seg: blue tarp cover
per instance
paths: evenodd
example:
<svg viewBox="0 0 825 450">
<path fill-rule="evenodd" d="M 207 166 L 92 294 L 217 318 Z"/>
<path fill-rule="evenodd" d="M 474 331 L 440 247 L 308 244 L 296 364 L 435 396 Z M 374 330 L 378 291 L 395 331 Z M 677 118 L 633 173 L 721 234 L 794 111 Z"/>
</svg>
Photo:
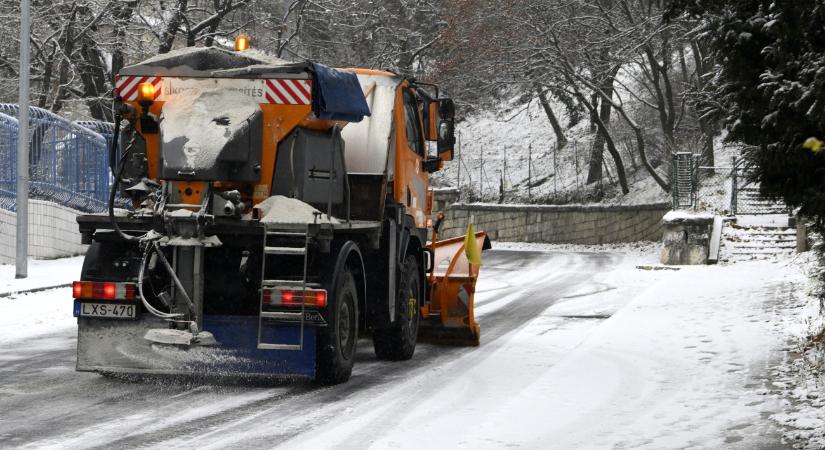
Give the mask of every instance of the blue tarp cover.
<svg viewBox="0 0 825 450">
<path fill-rule="evenodd" d="M 314 113 L 319 119 L 334 120 L 341 120 L 351 122 L 360 122 L 364 116 L 370 116 L 370 111 L 356 74 L 350 72 L 340 71 L 320 64 L 314 63 L 314 77 L 312 99 Z"/>
</svg>

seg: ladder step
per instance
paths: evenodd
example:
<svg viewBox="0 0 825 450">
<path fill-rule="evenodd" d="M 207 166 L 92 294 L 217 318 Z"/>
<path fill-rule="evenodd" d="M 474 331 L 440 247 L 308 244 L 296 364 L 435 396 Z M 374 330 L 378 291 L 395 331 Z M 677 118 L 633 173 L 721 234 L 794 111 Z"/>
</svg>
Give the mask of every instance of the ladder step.
<svg viewBox="0 0 825 450">
<path fill-rule="evenodd" d="M 283 286 L 288 287 L 299 287 L 304 285 L 304 282 L 300 280 L 286 280 L 270 279 L 262 280 L 262 286 L 267 287 Z M 320 283 L 312 282 L 305 282 L 306 287 L 312 289 L 321 287 Z"/>
<path fill-rule="evenodd" d="M 265 254 L 286 255 L 305 255 L 306 251 L 304 247 L 269 247 L 268 245 L 265 249 Z"/>
<path fill-rule="evenodd" d="M 300 312 L 268 312 L 264 311 L 259 313 L 261 318 L 273 319 L 300 320 L 303 318 L 303 314 Z"/>
<path fill-rule="evenodd" d="M 301 344 L 278 344 L 258 343 L 257 347 L 258 349 L 273 350 L 280 350 L 299 351 L 303 350 Z"/>
<path fill-rule="evenodd" d="M 268 231 L 265 233 L 269 236 L 286 236 L 305 237 L 307 234 L 304 232 L 297 232 L 277 231 Z"/>
</svg>

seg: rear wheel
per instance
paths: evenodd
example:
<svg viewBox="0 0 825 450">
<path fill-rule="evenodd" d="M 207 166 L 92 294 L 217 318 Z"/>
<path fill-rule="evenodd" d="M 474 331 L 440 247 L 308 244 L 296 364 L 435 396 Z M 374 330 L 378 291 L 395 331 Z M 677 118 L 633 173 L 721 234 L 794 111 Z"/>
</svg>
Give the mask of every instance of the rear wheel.
<svg viewBox="0 0 825 450">
<path fill-rule="evenodd" d="M 328 326 L 318 328 L 318 339 L 316 357 L 316 381 L 325 384 L 337 384 L 348 380 L 352 372 L 358 334 L 358 294 L 353 275 L 349 270 L 345 270 L 338 279 L 333 294 L 332 302 L 328 305 L 329 311 Z"/>
<path fill-rule="evenodd" d="M 375 354 L 379 359 L 390 360 L 408 360 L 414 355 L 420 318 L 420 309 L 423 293 L 417 260 L 413 255 L 408 255 L 405 260 L 402 269 L 399 288 L 395 306 L 396 312 L 396 320 L 392 323 L 376 329 L 373 334 L 373 339 Z"/>
</svg>

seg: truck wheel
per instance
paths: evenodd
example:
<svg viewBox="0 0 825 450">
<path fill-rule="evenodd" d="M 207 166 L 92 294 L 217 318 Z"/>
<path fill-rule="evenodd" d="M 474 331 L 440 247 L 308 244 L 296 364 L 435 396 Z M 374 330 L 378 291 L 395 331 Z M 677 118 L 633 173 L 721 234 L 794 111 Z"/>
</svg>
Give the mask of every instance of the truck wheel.
<svg viewBox="0 0 825 450">
<path fill-rule="evenodd" d="M 327 327 L 318 327 L 318 339 L 316 357 L 316 381 L 325 384 L 336 384 L 347 381 L 350 377 L 352 372 L 358 335 L 358 294 L 353 275 L 347 269 L 340 276 L 333 292 L 334 297 L 329 305 L 329 318 Z"/>
<path fill-rule="evenodd" d="M 396 318 L 395 322 L 385 327 L 377 328 L 373 334 L 374 349 L 377 358 L 385 360 L 407 360 L 413 357 L 415 349 L 419 324 L 419 314 L 423 291 L 421 287 L 418 264 L 416 258 L 412 255 L 407 255 L 402 268 L 396 304 Z"/>
</svg>

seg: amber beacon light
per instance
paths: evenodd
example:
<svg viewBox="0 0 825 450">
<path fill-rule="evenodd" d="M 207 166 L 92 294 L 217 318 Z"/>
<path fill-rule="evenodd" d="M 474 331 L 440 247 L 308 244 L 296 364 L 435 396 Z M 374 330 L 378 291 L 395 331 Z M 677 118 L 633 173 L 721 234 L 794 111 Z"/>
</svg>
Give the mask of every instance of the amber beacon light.
<svg viewBox="0 0 825 450">
<path fill-rule="evenodd" d="M 139 100 L 144 101 L 153 101 L 155 94 L 155 86 L 151 83 L 145 82 L 140 84 L 138 89 L 139 93 Z"/>
<path fill-rule="evenodd" d="M 248 36 L 241 34 L 236 37 L 235 44 L 235 50 L 241 52 L 239 51 L 244 51 L 249 49 L 250 45 L 250 41 Z"/>
</svg>

